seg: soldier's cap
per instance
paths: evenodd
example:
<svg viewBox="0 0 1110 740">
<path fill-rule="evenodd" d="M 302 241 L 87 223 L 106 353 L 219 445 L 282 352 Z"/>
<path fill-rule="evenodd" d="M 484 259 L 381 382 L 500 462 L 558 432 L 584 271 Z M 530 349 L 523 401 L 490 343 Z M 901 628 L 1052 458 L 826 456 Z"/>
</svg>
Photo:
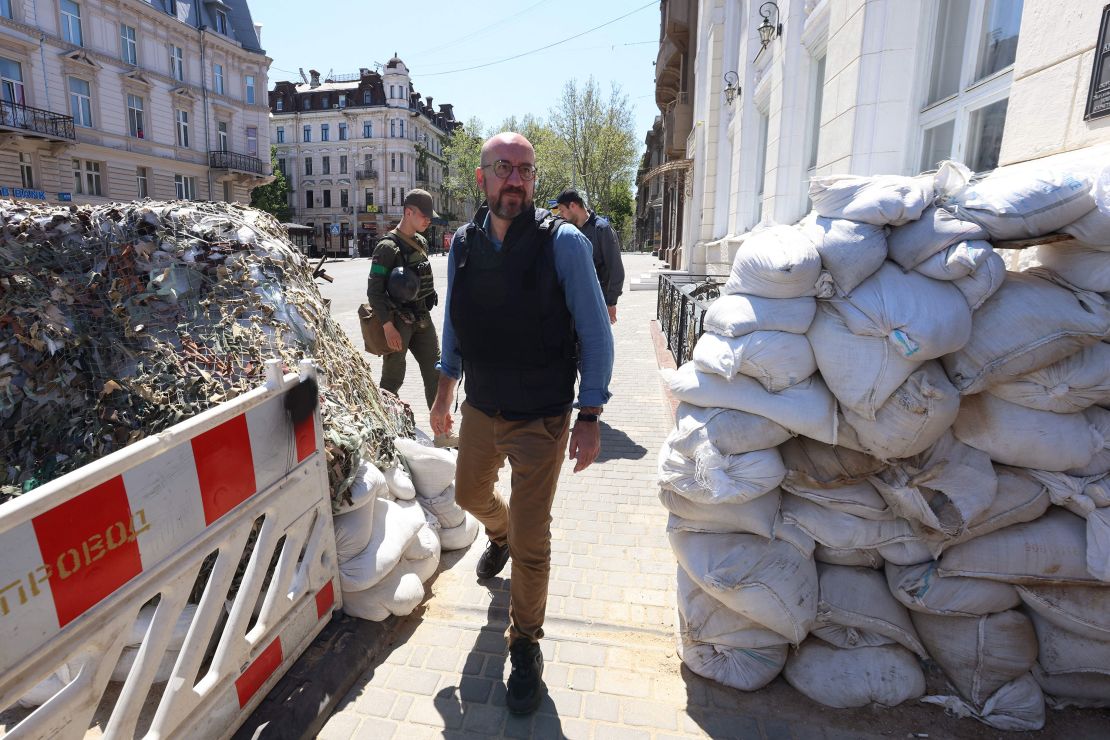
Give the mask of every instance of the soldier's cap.
<svg viewBox="0 0 1110 740">
<path fill-rule="evenodd" d="M 402 205 L 406 207 L 410 206 L 417 208 L 423 215 L 430 219 L 440 218 L 439 214 L 434 211 L 432 196 L 426 190 L 420 189 L 414 189 L 407 192 Z"/>
</svg>

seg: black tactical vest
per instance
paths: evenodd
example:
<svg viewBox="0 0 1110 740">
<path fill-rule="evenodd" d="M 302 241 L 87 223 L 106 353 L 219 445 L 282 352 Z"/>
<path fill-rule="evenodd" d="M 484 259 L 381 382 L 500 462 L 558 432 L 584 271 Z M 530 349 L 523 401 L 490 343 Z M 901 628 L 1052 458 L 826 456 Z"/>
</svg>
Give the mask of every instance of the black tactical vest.
<svg viewBox="0 0 1110 740">
<path fill-rule="evenodd" d="M 399 304 L 404 308 L 417 312 L 427 312 L 438 303 L 434 288 L 434 277 L 432 267 L 427 254 L 416 248 L 398 232 L 392 231 L 383 236 L 380 241 L 389 240 L 397 247 L 400 259 L 399 264 L 404 264 L 407 269 L 412 269 L 420 276 L 421 282 L 419 292 L 413 301 Z"/>
<path fill-rule="evenodd" d="M 552 240 L 560 222 L 543 209 L 525 211 L 512 222 L 500 251 L 495 251 L 486 233 L 475 224 L 484 222 L 484 208 L 471 224 L 460 228 L 453 246 L 455 266 L 449 310 L 461 354 L 467 403 L 489 414 L 501 413 L 508 418 L 535 418 L 566 413 L 572 405 L 577 368 L 577 340 L 571 315 L 555 270 Z"/>
</svg>

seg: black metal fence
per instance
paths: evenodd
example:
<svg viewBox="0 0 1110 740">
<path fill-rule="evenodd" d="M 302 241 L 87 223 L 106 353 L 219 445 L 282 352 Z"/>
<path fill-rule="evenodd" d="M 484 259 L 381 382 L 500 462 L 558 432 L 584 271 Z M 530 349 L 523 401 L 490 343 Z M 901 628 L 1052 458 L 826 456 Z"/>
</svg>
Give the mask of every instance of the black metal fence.
<svg viewBox="0 0 1110 740">
<path fill-rule="evenodd" d="M 214 169 L 229 169 L 261 175 L 265 174 L 263 161 L 257 157 L 230 151 L 216 150 L 208 152 L 209 158 L 209 166 Z"/>
<path fill-rule="evenodd" d="M 681 365 L 691 359 L 694 345 L 703 332 L 704 315 L 710 304 L 720 296 L 722 286 L 727 278 L 723 276 L 676 274 L 661 274 L 659 278 L 657 305 L 657 316 L 668 347 L 674 357 L 676 364 Z"/>
<path fill-rule="evenodd" d="M 75 140 L 75 133 L 73 117 L 9 101 L 0 100 L 0 125 L 13 128 L 17 128 L 53 137 Z"/>
</svg>

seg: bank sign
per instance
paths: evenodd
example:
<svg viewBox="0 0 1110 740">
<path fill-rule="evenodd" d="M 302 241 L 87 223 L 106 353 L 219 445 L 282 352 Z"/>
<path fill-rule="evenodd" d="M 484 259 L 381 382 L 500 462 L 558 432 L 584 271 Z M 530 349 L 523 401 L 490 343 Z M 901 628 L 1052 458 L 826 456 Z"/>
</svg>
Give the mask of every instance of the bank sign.
<svg viewBox="0 0 1110 740">
<path fill-rule="evenodd" d="M 0 186 L 0 198 L 11 198 L 25 200 L 47 200 L 47 196 L 46 191 L 23 188 L 14 188 L 6 186 Z M 57 199 L 61 202 L 72 202 L 72 194 L 68 192 L 56 193 Z"/>
</svg>

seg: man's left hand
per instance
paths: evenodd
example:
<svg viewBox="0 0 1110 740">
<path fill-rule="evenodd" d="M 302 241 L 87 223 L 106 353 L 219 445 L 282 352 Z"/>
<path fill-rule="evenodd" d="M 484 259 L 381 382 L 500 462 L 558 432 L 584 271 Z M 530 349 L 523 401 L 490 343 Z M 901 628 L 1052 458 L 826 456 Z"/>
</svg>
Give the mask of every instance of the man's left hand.
<svg viewBox="0 0 1110 740">
<path fill-rule="evenodd" d="M 595 422 L 576 422 L 572 430 L 569 443 L 569 453 L 568 458 L 576 461 L 573 472 L 577 473 L 589 467 L 596 459 L 600 451 L 600 435 L 599 424 Z"/>
<path fill-rule="evenodd" d="M 607 307 L 610 321 L 611 325 L 617 323 L 617 309 L 616 305 L 609 305 Z"/>
</svg>

